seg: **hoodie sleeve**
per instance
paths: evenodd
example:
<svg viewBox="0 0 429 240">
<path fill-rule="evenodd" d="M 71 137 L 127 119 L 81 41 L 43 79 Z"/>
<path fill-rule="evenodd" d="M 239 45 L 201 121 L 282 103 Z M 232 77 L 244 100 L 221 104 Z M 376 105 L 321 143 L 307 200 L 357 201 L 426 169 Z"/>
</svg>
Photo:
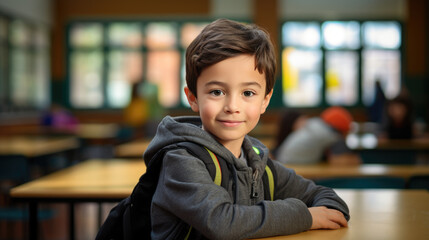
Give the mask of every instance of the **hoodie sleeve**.
<svg viewBox="0 0 429 240">
<path fill-rule="evenodd" d="M 335 192 L 332 188 L 316 185 L 313 181 L 304 178 L 296 174 L 294 170 L 287 168 L 277 161 L 273 161 L 276 168 L 278 180 L 276 184 L 275 197 L 279 199 L 287 199 L 294 198 L 303 202 L 307 207 L 324 206 L 341 211 L 347 220 L 350 220 L 349 210 L 347 205 Z"/>
<path fill-rule="evenodd" d="M 210 239 L 241 239 L 293 234 L 307 230 L 311 227 L 312 219 L 305 202 L 299 199 L 301 195 L 295 198 L 286 198 L 275 201 L 264 201 L 252 206 L 236 204 L 228 191 L 221 187 L 214 184 L 203 162 L 190 155 L 183 149 L 169 151 L 165 156 L 157 188 L 153 199 L 152 208 L 152 219 L 156 219 L 153 223 L 153 234 L 161 239 L 174 238 L 179 224 L 182 220 Z M 282 169 L 281 174 L 287 174 Z"/>
</svg>

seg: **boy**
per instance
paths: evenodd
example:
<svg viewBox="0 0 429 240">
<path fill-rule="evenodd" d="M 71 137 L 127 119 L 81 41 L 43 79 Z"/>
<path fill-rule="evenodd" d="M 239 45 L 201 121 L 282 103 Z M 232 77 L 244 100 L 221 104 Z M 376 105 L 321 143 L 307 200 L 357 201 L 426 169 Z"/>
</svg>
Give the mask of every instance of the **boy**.
<svg viewBox="0 0 429 240">
<path fill-rule="evenodd" d="M 208 148 L 217 156 L 225 160 L 228 168 L 221 171 L 230 171 L 230 185 L 224 188 L 215 184 L 203 162 L 184 149 L 174 149 L 167 152 L 164 156 L 158 184 L 152 202 L 151 216 L 152 222 L 152 239 L 183 239 L 188 237 L 202 239 L 240 239 L 292 234 L 311 229 L 336 229 L 346 225 L 349 218 L 347 206 L 331 189 L 317 186 L 312 182 L 296 175 L 293 170 L 288 169 L 278 163 L 274 164 L 277 175 L 275 185 L 274 197 L 276 201 L 264 201 L 264 188 L 262 178 L 267 161 L 268 149 L 257 140 L 246 135 L 257 125 L 261 114 L 265 112 L 272 95 L 276 68 L 274 50 L 266 32 L 253 25 L 248 25 L 224 19 L 220 19 L 209 24 L 188 47 L 186 54 L 186 76 L 187 86 L 185 92 L 192 110 L 199 113 L 199 117 L 165 117 L 158 127 L 157 133 L 144 154 L 144 159 L 150 159 L 163 147 L 180 142 L 195 142 Z M 264 152 L 262 159 L 253 149 L 253 145 Z"/>
</svg>

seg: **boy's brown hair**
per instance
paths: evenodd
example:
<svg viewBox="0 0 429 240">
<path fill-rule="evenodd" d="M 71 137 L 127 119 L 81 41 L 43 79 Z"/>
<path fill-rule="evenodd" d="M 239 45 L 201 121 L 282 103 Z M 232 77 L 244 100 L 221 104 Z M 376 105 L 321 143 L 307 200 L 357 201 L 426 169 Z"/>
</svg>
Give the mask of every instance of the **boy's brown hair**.
<svg viewBox="0 0 429 240">
<path fill-rule="evenodd" d="M 274 87 L 276 69 L 276 58 L 274 48 L 270 40 L 269 35 L 265 30 L 253 24 L 246 24 L 226 19 L 218 19 L 205 27 L 202 31 L 193 41 L 186 50 L 186 83 L 191 92 L 196 96 L 196 90 L 197 80 L 203 70 L 208 67 L 226 59 L 243 54 L 249 54 L 255 56 L 255 69 L 258 69 L 259 73 L 264 73 L 266 80 L 266 90 L 265 94 L 268 94 Z"/>
</svg>

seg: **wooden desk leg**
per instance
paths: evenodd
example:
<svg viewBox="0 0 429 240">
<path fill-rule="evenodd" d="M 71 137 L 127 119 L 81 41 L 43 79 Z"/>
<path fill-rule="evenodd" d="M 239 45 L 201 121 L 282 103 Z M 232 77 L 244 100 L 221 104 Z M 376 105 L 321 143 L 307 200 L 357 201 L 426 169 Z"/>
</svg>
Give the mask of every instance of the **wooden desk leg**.
<svg viewBox="0 0 429 240">
<path fill-rule="evenodd" d="M 29 204 L 29 239 L 33 240 L 37 240 L 38 238 L 38 209 L 37 202 L 35 201 L 30 201 Z"/>
<path fill-rule="evenodd" d="M 69 205 L 69 238 L 70 240 L 74 240 L 75 238 L 75 219 L 74 212 L 75 214 L 74 208 L 74 204 L 72 201 Z"/>
</svg>

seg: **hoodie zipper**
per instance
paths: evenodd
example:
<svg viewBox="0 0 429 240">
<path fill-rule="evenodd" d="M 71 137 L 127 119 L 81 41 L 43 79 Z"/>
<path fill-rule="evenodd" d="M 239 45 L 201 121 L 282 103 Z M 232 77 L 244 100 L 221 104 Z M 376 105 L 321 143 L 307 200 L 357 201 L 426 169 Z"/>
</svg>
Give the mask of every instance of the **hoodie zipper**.
<svg viewBox="0 0 429 240">
<path fill-rule="evenodd" d="M 259 195 L 256 189 L 257 181 L 259 174 L 258 170 L 255 170 L 253 173 L 252 177 L 251 190 L 251 197 L 252 201 L 256 201 L 254 200 L 257 199 Z"/>
</svg>

